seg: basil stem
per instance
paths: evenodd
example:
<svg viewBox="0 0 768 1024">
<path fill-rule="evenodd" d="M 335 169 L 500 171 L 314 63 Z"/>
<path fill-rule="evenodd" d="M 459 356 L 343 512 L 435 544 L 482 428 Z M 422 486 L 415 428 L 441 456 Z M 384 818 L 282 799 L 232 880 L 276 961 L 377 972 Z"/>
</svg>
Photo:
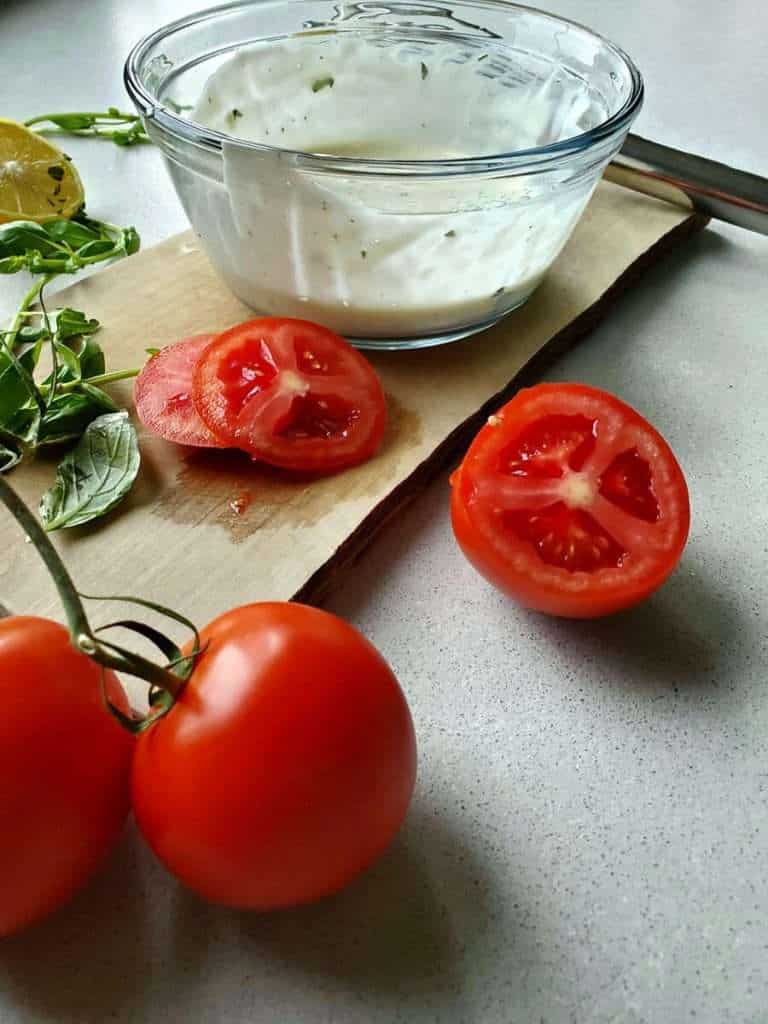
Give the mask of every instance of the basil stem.
<svg viewBox="0 0 768 1024">
<path fill-rule="evenodd" d="M 48 124 L 54 126 L 53 130 L 74 135 L 89 135 L 109 139 L 118 145 L 125 146 L 151 141 L 138 115 L 122 112 L 111 106 L 107 111 L 97 112 L 75 112 L 53 113 L 39 115 L 24 122 L 26 127 Z"/>
</svg>

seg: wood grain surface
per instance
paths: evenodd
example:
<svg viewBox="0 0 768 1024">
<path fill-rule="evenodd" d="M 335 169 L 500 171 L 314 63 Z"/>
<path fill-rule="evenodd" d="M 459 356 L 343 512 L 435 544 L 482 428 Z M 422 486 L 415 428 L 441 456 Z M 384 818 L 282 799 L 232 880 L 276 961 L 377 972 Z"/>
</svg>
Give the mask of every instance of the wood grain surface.
<svg viewBox="0 0 768 1024">
<path fill-rule="evenodd" d="M 684 210 L 603 181 L 572 238 L 542 286 L 526 305 L 485 334 L 435 349 L 371 355 L 388 397 L 390 424 L 382 451 L 366 465 L 320 481 L 297 481 L 255 465 L 238 453 L 189 451 L 164 442 L 140 430 L 142 468 L 136 487 L 124 505 L 98 524 L 54 535 L 80 589 L 100 593 L 132 592 L 174 606 L 202 623 L 230 606 L 256 600 L 298 597 L 318 602 L 335 578 L 410 497 L 463 449 L 483 416 L 521 385 L 536 380 L 558 354 L 584 336 L 643 270 L 706 223 Z M 99 319 L 105 327 L 99 337 L 111 369 L 142 364 L 148 346 L 161 346 L 189 334 L 221 330 L 253 315 L 220 283 L 191 232 L 173 238 L 71 286 L 56 299 Z M 0 601 L 15 611 L 60 616 L 56 597 L 31 546 L 24 544 L 15 524 L 6 515 L 0 516 Z M 54 477 L 54 461 L 47 457 L 21 467 L 9 479 L 33 506 Z M 113 387 L 115 399 L 131 407 L 131 383 Z"/>
</svg>

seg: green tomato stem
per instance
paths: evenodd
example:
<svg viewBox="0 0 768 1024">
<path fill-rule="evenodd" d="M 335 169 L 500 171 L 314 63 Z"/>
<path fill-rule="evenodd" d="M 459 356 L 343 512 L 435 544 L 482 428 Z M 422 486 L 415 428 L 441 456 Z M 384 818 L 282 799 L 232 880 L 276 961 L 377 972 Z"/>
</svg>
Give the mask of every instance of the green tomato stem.
<svg viewBox="0 0 768 1024">
<path fill-rule="evenodd" d="M 61 558 L 35 517 L 4 478 L 0 475 L 0 499 L 7 508 L 30 539 L 44 562 L 53 580 L 61 599 L 72 639 L 77 647 L 80 636 L 93 637 L 92 631 L 80 597 Z"/>
<path fill-rule="evenodd" d="M 56 587 L 63 606 L 73 646 L 102 667 L 110 668 L 138 677 L 163 690 L 173 699 L 177 698 L 185 684 L 185 680 L 174 674 L 168 667 L 160 666 L 139 655 L 98 639 L 90 625 L 80 596 L 60 556 L 38 521 L 9 484 L 0 475 L 0 499 L 32 542 L 43 561 Z"/>
</svg>

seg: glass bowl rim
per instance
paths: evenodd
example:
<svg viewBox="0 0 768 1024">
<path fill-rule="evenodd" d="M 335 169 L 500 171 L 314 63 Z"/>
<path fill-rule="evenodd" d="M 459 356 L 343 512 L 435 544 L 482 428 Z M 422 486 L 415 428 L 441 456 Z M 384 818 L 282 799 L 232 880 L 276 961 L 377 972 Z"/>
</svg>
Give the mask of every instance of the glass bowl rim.
<svg viewBox="0 0 768 1024">
<path fill-rule="evenodd" d="M 457 0 L 460 6 L 523 12 L 578 30 L 604 45 L 625 65 L 631 82 L 630 94 L 618 111 L 586 132 L 542 146 L 496 154 L 446 159 L 402 160 L 345 157 L 289 149 L 237 138 L 179 116 L 178 112 L 162 104 L 142 82 L 139 69 L 148 51 L 166 38 L 188 27 L 223 16 L 239 9 L 271 3 L 282 3 L 289 6 L 302 0 L 229 0 L 229 2 L 205 8 L 169 22 L 140 39 L 129 52 L 124 67 L 124 81 L 127 92 L 141 116 L 183 141 L 213 152 L 221 152 L 224 145 L 297 159 L 305 166 L 326 171 L 361 174 L 450 175 L 505 170 L 521 173 L 552 169 L 620 134 L 627 129 L 641 108 L 644 97 L 644 80 L 635 63 L 623 49 L 603 35 L 580 23 L 532 6 L 500 0 Z"/>
</svg>

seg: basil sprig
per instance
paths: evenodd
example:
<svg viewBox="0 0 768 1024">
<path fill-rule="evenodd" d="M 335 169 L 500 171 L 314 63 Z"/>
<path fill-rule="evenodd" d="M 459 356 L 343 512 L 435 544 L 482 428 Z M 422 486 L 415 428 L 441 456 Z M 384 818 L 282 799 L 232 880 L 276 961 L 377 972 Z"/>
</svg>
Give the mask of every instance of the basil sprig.
<svg viewBox="0 0 768 1024">
<path fill-rule="evenodd" d="M 104 111 L 100 112 L 75 112 L 46 114 L 37 116 L 24 122 L 27 127 L 45 126 L 53 126 L 53 130 L 68 134 L 96 136 L 110 140 L 116 144 L 124 147 L 151 141 L 138 115 L 122 112 L 113 106 Z"/>
<path fill-rule="evenodd" d="M 95 436 L 88 433 L 92 422 L 120 414 L 117 406 L 102 385 L 136 375 L 137 369 L 107 372 L 103 352 L 94 336 L 100 328 L 99 321 L 70 306 L 47 311 L 43 290 L 57 275 L 74 273 L 94 264 L 137 252 L 141 240 L 133 227 L 124 228 L 93 219 L 82 213 L 70 220 L 59 219 L 40 224 L 30 221 L 17 221 L 0 225 L 0 273 L 10 274 L 27 271 L 35 278 L 7 330 L 0 332 L 0 473 L 7 472 L 43 447 L 75 442 Z M 82 476 L 80 462 L 83 456 L 79 446 L 62 461 L 54 488 L 64 505 L 48 518 L 47 529 L 86 522 L 114 506 L 101 493 L 82 506 L 76 516 L 69 514 L 72 488 Z M 127 420 L 109 428 L 122 438 L 135 432 Z M 44 377 L 40 371 L 43 352 L 48 351 L 51 365 Z M 123 474 L 126 490 L 136 475 Z M 125 446 L 122 442 L 114 449 L 118 460 Z M 46 508 L 59 507 L 46 496 Z M 113 488 L 118 501 L 125 491 Z"/>
</svg>

